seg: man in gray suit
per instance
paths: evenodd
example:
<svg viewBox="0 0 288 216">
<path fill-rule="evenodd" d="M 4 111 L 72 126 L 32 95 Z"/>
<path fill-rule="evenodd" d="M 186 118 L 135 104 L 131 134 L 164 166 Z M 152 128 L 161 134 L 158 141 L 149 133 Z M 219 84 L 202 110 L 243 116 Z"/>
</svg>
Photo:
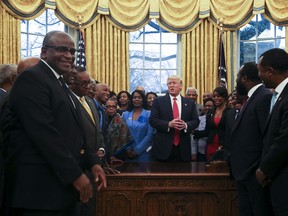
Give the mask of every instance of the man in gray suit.
<svg viewBox="0 0 288 216">
<path fill-rule="evenodd" d="M 231 164 L 232 173 L 236 181 L 239 203 L 240 216 L 270 216 L 271 214 L 267 197 L 265 195 L 265 191 L 257 182 L 255 176 L 255 172 L 259 165 L 262 149 L 262 145 L 261 138 L 263 134 L 265 125 L 269 111 L 269 104 L 271 96 L 270 91 L 263 86 L 258 74 L 257 64 L 252 62 L 243 65 L 239 72 L 238 72 L 236 81 L 237 83 L 236 89 L 238 94 L 247 96 L 248 101 L 244 102 L 236 120 L 231 130 L 230 144 Z"/>
</svg>

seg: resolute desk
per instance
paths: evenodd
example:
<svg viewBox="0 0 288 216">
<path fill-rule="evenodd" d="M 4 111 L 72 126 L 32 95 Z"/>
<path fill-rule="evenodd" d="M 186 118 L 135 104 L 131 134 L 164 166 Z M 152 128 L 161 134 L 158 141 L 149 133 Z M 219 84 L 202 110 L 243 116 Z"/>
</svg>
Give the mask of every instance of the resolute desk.
<svg viewBox="0 0 288 216">
<path fill-rule="evenodd" d="M 148 163 L 125 163 L 115 168 L 122 173 L 115 175 L 107 175 L 107 188 L 98 192 L 96 200 L 97 216 L 194 216 L 238 216 L 238 203 L 236 189 L 234 185 L 234 181 L 230 178 L 228 166 L 207 166 L 203 163 L 191 162 L 193 163 L 177 163 L 152 162 Z"/>
</svg>

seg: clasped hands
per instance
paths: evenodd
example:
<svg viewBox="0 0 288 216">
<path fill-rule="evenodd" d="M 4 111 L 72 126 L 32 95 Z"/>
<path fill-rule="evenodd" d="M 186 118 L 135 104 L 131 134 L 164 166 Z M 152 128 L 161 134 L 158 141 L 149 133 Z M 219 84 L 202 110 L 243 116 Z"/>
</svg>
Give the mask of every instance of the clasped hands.
<svg viewBox="0 0 288 216">
<path fill-rule="evenodd" d="M 88 177 L 83 173 L 73 182 L 74 187 L 78 190 L 78 191 L 80 195 L 80 201 L 83 203 L 87 203 L 89 200 L 93 195 L 93 188 L 91 183 Z M 97 188 L 98 192 L 101 188 L 106 188 L 107 186 L 106 176 L 101 166 L 96 164 L 96 165 L 93 166 L 91 170 L 95 178 L 95 182 L 98 184 Z"/>
<path fill-rule="evenodd" d="M 169 122 L 168 127 L 170 128 L 174 128 L 178 130 L 186 129 L 186 125 L 185 120 L 184 122 L 181 118 L 180 120 L 180 117 L 178 117 L 174 119 Z"/>
</svg>

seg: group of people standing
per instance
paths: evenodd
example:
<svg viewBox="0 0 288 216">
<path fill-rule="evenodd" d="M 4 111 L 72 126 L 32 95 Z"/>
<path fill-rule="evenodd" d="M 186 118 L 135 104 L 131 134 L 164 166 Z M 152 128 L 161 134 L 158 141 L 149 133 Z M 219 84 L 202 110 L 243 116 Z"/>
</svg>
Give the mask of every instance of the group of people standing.
<svg viewBox="0 0 288 216">
<path fill-rule="evenodd" d="M 30 216 L 34 215 L 45 216 L 66 216 L 91 215 L 95 214 L 95 192 L 107 186 L 105 171 L 117 174 L 117 170 L 110 169 L 109 164 L 116 162 L 141 162 L 153 161 L 172 162 L 211 161 L 215 153 L 220 149 L 226 149 L 230 156 L 231 175 L 235 178 L 239 200 L 240 216 L 288 215 L 288 208 L 286 204 L 287 189 L 286 182 L 288 176 L 287 144 L 288 136 L 288 86 L 288 54 L 282 49 L 271 49 L 261 55 L 259 65 L 251 62 L 243 65 L 237 75 L 236 95 L 241 103 L 238 107 L 228 104 L 228 90 L 224 87 L 216 87 L 212 93 L 205 92 L 202 105 L 197 104 L 198 89 L 188 88 L 185 96 L 181 96 L 182 86 L 182 78 L 176 75 L 167 78 L 168 94 L 159 97 L 153 92 L 146 93 L 142 87 L 131 92 L 121 91 L 115 97 L 111 97 L 109 85 L 91 79 L 87 70 L 74 65 L 76 48 L 72 38 L 64 32 L 52 31 L 45 36 L 41 50 L 40 59 L 26 66 L 11 83 L 12 88 L 6 92 L 1 101 L 0 127 L 1 135 L 1 178 L 0 191 L 4 191 L 4 203 L 1 213 L 6 216 Z M 17 71 L 15 65 L 11 70 Z"/>
</svg>

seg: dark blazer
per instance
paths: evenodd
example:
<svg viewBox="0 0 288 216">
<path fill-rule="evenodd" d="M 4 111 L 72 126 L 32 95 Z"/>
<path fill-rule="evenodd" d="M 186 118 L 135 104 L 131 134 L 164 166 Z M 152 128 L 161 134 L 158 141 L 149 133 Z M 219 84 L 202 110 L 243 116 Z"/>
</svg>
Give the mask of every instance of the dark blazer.
<svg viewBox="0 0 288 216">
<path fill-rule="evenodd" d="M 260 167 L 264 174 L 272 180 L 272 184 L 275 183 L 276 178 L 280 179 L 281 175 L 288 172 L 288 162 L 287 158 L 288 152 L 288 94 L 288 84 L 287 84 L 278 98 L 275 104 L 271 113 L 268 117 L 268 120 L 264 131 L 263 142 L 263 151 L 261 160 Z M 282 184 L 279 188 L 285 187 L 287 190 L 287 183 L 288 179 L 283 180 Z"/>
<path fill-rule="evenodd" d="M 85 155 L 82 156 L 88 158 L 90 165 L 100 163 L 99 159 L 86 149 L 83 132 L 81 128 L 81 119 L 79 107 L 74 107 L 70 99 L 64 91 L 59 81 L 46 64 L 40 61 L 39 64 L 22 73 L 17 79 L 11 91 L 8 105 L 9 111 L 1 122 L 4 136 L 5 174 L 5 188 L 6 192 L 5 201 L 15 208 L 40 209 L 50 210 L 67 208 L 79 200 L 79 196 L 72 184 L 83 172 L 79 164 L 80 160 L 80 149 L 85 148 Z"/>
<path fill-rule="evenodd" d="M 1 87 L 0 90 L 0 102 L 6 93 L 6 91 L 4 91 Z"/>
<path fill-rule="evenodd" d="M 90 147 L 92 151 L 96 153 L 99 149 L 100 148 L 105 148 L 103 135 L 99 125 L 99 117 L 96 106 L 93 100 L 94 99 L 88 98 L 90 97 L 85 96 L 85 99 L 93 115 L 95 123 L 93 121 L 90 116 L 87 112 L 85 108 L 81 106 L 82 117 L 83 115 L 84 130 L 86 135 L 86 139 L 87 145 L 88 146 Z"/>
<path fill-rule="evenodd" d="M 94 102 L 96 106 L 96 109 L 99 117 L 100 115 L 99 113 L 101 108 L 102 112 L 102 125 L 101 129 L 104 136 L 104 140 L 105 138 L 106 132 L 108 128 L 109 124 L 109 120 L 108 116 L 105 111 L 105 106 L 101 105 L 95 98 L 94 101 Z"/>
<path fill-rule="evenodd" d="M 169 94 L 164 95 L 166 96 L 158 97 L 154 100 L 153 105 L 151 111 L 150 121 L 150 125 L 158 130 L 154 136 L 154 141 L 152 149 L 152 153 L 155 158 L 162 160 L 167 160 L 171 152 L 173 145 L 173 141 L 174 129 L 170 128 L 168 131 L 168 125 L 171 120 L 173 120 L 173 113 L 172 106 Z M 179 144 L 182 160 L 185 161 L 191 161 L 191 149 L 190 134 L 194 129 L 198 127 L 199 123 L 199 119 L 197 114 L 196 105 L 191 99 L 185 98 L 181 96 L 182 104 L 181 119 L 185 121 L 187 125 L 187 133 L 182 130 L 180 132 L 180 146 Z"/>
<path fill-rule="evenodd" d="M 256 90 L 251 96 L 242 109 L 238 115 L 233 128 L 232 126 L 230 141 L 231 141 L 230 145 L 231 167 L 233 176 L 237 180 L 242 180 L 247 178 L 247 177 L 255 174 L 255 170 L 258 168 L 263 146 L 262 143 L 262 137 L 269 112 L 271 96 L 271 92 L 263 86 L 259 86 Z"/>
<path fill-rule="evenodd" d="M 206 115 L 206 123 L 205 130 L 201 131 L 195 131 L 194 134 L 194 138 L 197 138 L 208 137 L 207 140 L 207 145 L 211 144 L 213 141 L 213 140 L 217 133 L 218 135 L 219 141 L 221 144 L 221 145 L 225 146 L 225 141 L 226 135 L 225 137 L 226 127 L 226 117 L 228 110 L 230 110 L 231 109 L 227 106 L 224 110 L 220 121 L 217 127 L 214 121 L 214 117 L 216 108 L 213 109 L 209 111 Z"/>
</svg>

